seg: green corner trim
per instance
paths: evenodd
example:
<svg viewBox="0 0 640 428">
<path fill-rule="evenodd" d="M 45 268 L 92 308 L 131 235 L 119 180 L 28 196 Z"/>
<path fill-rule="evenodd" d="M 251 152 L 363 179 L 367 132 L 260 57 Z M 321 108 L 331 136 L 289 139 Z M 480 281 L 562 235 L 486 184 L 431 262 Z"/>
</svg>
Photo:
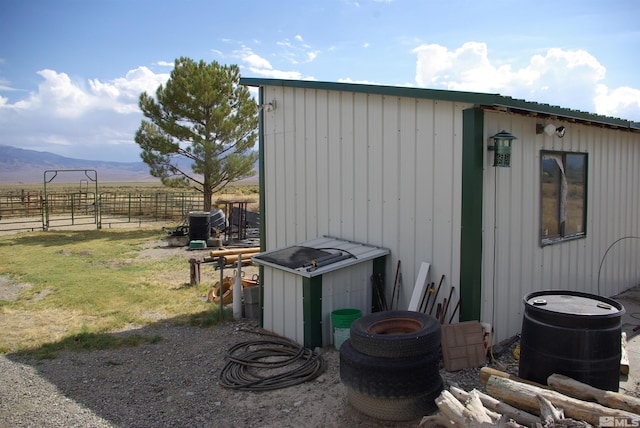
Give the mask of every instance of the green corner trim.
<svg viewBox="0 0 640 428">
<path fill-rule="evenodd" d="M 266 213 L 265 209 L 266 203 L 265 189 L 264 166 L 264 117 L 263 110 L 260 110 L 259 117 L 258 142 L 259 142 L 258 158 L 259 168 L 259 196 L 260 216 L 261 220 L 259 225 L 260 243 L 260 252 L 266 251 L 266 225 L 265 227 Z M 259 319 L 259 326 L 264 328 L 264 309 L 263 305 L 264 299 L 264 268 L 261 264 L 259 267 L 260 304 Z M 259 88 L 259 102 L 261 106 L 264 102 L 264 88 Z"/>
<path fill-rule="evenodd" d="M 304 332 L 304 347 L 311 349 L 323 346 L 322 339 L 322 274 L 311 278 L 303 277 L 303 310 Z"/>
<path fill-rule="evenodd" d="M 481 108 L 464 109 L 463 116 L 462 182 L 461 244 L 460 257 L 460 292 L 461 296 L 460 321 L 480 320 L 481 313 L 482 261 L 482 230 L 483 220 L 482 213 L 483 199 L 484 113 Z"/>
</svg>

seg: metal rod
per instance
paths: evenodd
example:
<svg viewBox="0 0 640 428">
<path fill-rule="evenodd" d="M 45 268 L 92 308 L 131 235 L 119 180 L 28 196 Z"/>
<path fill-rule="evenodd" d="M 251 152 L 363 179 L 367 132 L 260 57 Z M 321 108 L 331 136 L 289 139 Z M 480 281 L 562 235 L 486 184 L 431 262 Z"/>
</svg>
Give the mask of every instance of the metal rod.
<svg viewBox="0 0 640 428">
<path fill-rule="evenodd" d="M 220 322 L 224 319 L 223 310 L 224 306 L 223 297 L 223 293 L 224 267 L 226 264 L 226 258 L 223 256 L 218 258 L 218 267 L 220 271 L 219 293 L 220 297 L 219 304 L 219 320 Z"/>
<path fill-rule="evenodd" d="M 433 311 L 434 306 L 436 303 L 437 297 L 439 293 L 441 287 L 445 276 L 444 277 L 444 273 L 441 278 L 440 282 L 435 294 L 434 299 L 431 306 L 429 313 L 429 315 L 431 315 Z"/>
<path fill-rule="evenodd" d="M 397 267 L 395 277 L 394 284 L 392 292 L 391 303 L 390 307 L 393 311 L 395 297 L 397 285 L 398 285 L 398 280 L 401 262 L 399 259 L 397 262 Z"/>
<path fill-rule="evenodd" d="M 449 319 L 449 324 L 451 323 L 460 305 L 460 299 L 458 299 L 456 306 L 455 306 L 450 318 Z"/>
<path fill-rule="evenodd" d="M 388 310 L 387 302 L 386 299 L 385 288 L 383 279 L 382 274 L 378 273 L 378 280 L 380 288 L 380 293 L 382 300 L 383 304 L 383 308 L 384 310 Z"/>
<path fill-rule="evenodd" d="M 426 313 L 427 310 L 429 306 L 429 302 L 431 297 L 431 295 L 434 289 L 435 284 L 432 282 L 433 283 L 429 284 L 425 294 L 423 294 L 421 303 L 419 308 L 419 312 Z M 426 297 L 426 304 L 425 301 L 425 295 Z M 424 310 L 423 307 L 423 303 L 424 305 Z"/>
<path fill-rule="evenodd" d="M 378 310 L 382 311 L 383 307 L 381 297 L 377 286 L 374 274 L 372 274 L 370 278 L 371 281 L 372 291 L 376 300 L 376 302 L 378 306 Z"/>
<path fill-rule="evenodd" d="M 450 290 L 449 296 L 447 300 L 445 300 L 445 304 L 443 308 L 443 315 L 442 317 L 444 321 L 444 319 L 447 311 L 450 304 L 453 292 L 455 289 L 455 287 L 453 285 Z"/>
</svg>

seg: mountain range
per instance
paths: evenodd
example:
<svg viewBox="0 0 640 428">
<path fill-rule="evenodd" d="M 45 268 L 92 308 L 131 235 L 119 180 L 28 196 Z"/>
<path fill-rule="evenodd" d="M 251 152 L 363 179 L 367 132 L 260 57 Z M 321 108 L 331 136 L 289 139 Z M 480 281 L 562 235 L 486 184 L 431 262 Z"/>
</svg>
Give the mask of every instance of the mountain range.
<svg viewBox="0 0 640 428">
<path fill-rule="evenodd" d="M 149 174 L 149 167 L 143 162 L 110 162 L 70 158 L 47 152 L 23 149 L 11 146 L 0 144 L 0 183 L 34 183 L 43 182 L 45 171 L 58 170 L 96 170 L 99 182 L 151 182 L 159 180 Z M 48 174 L 48 179 L 52 176 Z"/>
</svg>

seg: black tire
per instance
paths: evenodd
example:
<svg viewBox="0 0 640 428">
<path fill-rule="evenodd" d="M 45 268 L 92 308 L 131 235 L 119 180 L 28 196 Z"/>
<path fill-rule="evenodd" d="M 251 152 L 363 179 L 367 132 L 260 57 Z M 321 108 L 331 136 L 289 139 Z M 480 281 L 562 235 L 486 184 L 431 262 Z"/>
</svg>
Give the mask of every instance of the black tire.
<svg viewBox="0 0 640 428">
<path fill-rule="evenodd" d="M 410 311 L 383 311 L 361 317 L 353 322 L 350 329 L 350 337 L 354 348 L 361 353 L 372 356 L 387 358 L 397 358 L 410 357 L 430 354 L 439 350 L 441 338 L 441 325 L 435 317 L 422 313 Z"/>
<path fill-rule="evenodd" d="M 347 398 L 351 405 L 359 411 L 373 418 L 390 421 L 408 421 L 426 416 L 433 413 L 438 409 L 434 401 L 440 394 L 443 389 L 443 385 L 441 381 L 435 388 L 428 392 L 410 397 L 394 398 L 386 398 L 363 394 L 353 389 L 347 388 Z"/>
<path fill-rule="evenodd" d="M 428 355 L 394 359 L 375 357 L 369 356 L 355 350 L 350 340 L 345 340 L 340 349 L 340 375 L 342 383 L 348 387 L 361 393 L 381 397 L 403 397 L 412 396 L 433 390 L 438 385 L 442 382 L 439 371 L 440 354 L 436 352 Z"/>
</svg>

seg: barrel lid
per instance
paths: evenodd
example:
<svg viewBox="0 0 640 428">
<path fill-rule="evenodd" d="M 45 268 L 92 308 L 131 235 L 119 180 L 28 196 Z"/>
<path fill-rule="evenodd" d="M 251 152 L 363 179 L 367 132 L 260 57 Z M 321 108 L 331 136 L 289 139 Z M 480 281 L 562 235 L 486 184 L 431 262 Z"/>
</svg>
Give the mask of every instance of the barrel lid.
<svg viewBox="0 0 640 428">
<path fill-rule="evenodd" d="M 611 316 L 620 317 L 625 311 L 624 307 L 618 302 L 612 299 L 596 295 L 573 291 L 561 290 L 535 292 L 528 295 L 524 298 L 526 306 L 538 310 L 546 311 L 575 316 L 596 317 L 606 317 Z"/>
</svg>

